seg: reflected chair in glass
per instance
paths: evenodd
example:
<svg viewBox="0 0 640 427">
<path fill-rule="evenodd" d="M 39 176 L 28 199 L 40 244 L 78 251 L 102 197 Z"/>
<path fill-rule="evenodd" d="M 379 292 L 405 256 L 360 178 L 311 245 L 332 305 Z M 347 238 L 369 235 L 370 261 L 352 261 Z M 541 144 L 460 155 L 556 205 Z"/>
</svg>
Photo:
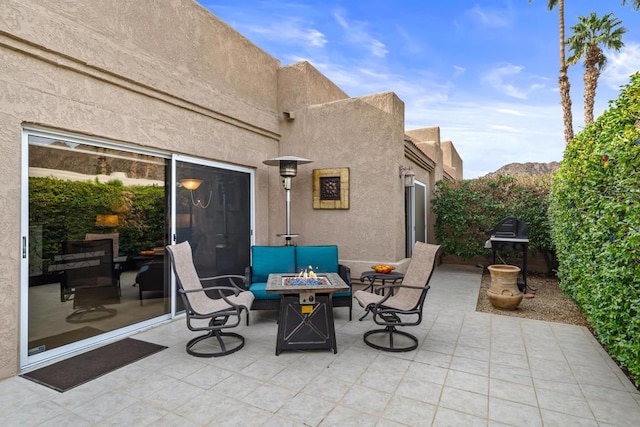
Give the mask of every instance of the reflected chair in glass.
<svg viewBox="0 0 640 427">
<path fill-rule="evenodd" d="M 71 323 L 87 322 L 115 316 L 117 311 L 112 308 L 104 307 L 107 305 L 120 303 L 119 272 L 114 266 L 113 251 L 113 243 L 111 239 L 101 239 L 99 240 L 74 240 L 64 241 L 62 245 L 63 255 L 57 259 L 62 263 L 58 266 L 62 273 L 60 282 L 61 288 L 61 302 L 72 301 L 74 312 L 67 316 L 66 320 Z"/>
<path fill-rule="evenodd" d="M 365 310 L 365 314 L 358 320 L 362 321 L 369 313 L 373 313 L 373 321 L 384 328 L 367 331 L 363 338 L 367 345 L 378 350 L 394 352 L 402 352 L 414 350 L 418 345 L 418 338 L 404 330 L 397 330 L 398 327 L 419 325 L 422 320 L 422 312 L 436 260 L 436 256 L 440 246 L 416 242 L 413 249 L 412 256 L 406 274 L 401 282 L 382 286 L 376 289 L 376 293 L 360 290 L 355 292 L 354 297 Z M 388 288 L 389 292 L 385 292 Z"/>
<path fill-rule="evenodd" d="M 85 240 L 93 240 L 112 239 L 113 250 L 114 266 L 115 273 L 118 279 L 118 286 L 120 290 L 120 277 L 123 270 L 123 263 L 127 261 L 127 257 L 120 257 L 119 252 L 119 233 L 85 233 Z"/>
<path fill-rule="evenodd" d="M 142 265 L 136 276 L 134 286 L 138 285 L 140 305 L 141 307 L 143 304 L 143 297 L 154 298 L 167 298 L 169 293 L 168 290 L 167 281 L 165 281 L 165 273 L 167 269 L 164 256 L 155 256 L 153 260 Z"/>
<path fill-rule="evenodd" d="M 249 324 L 249 312 L 255 296 L 249 291 L 245 291 L 245 277 L 237 275 L 226 275 L 203 278 L 199 277 L 193 261 L 192 251 L 189 241 L 180 243 L 166 247 L 176 279 L 178 286 L 178 292 L 181 297 L 185 307 L 187 324 L 188 329 L 192 331 L 207 331 L 207 334 L 193 338 L 186 345 L 186 352 L 197 357 L 217 357 L 227 355 L 240 350 L 244 345 L 244 337 L 234 332 L 226 332 L 222 330 L 236 327 L 240 324 L 242 311 L 246 311 L 246 323 Z M 209 338 L 216 338 L 217 343 L 209 341 L 205 344 L 212 347 L 212 351 L 202 351 L 193 349 L 195 345 Z M 203 287 L 203 282 L 211 283 L 213 285 Z"/>
</svg>

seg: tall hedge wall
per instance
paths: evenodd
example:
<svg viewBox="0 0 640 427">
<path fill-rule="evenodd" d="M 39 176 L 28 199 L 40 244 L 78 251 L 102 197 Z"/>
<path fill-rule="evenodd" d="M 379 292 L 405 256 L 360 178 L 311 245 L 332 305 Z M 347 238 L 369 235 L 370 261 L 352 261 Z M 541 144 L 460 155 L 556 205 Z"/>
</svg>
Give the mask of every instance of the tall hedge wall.
<svg viewBox="0 0 640 427">
<path fill-rule="evenodd" d="M 136 186 L 126 187 L 116 180 L 105 183 L 68 181 L 54 178 L 33 177 L 29 179 L 29 224 L 42 227 L 42 256 L 46 263 L 61 253 L 62 240 L 73 239 L 84 239 L 85 233 L 119 232 L 120 250 L 121 254 L 136 254 L 140 251 L 163 245 L 166 215 L 165 211 L 164 188 L 156 186 Z M 119 225 L 111 230 L 96 226 L 96 214 L 117 214 L 119 218 Z"/>
<path fill-rule="evenodd" d="M 432 204 L 433 211 L 436 216 L 435 237 L 445 253 L 468 259 L 478 255 L 487 255 L 491 252 L 483 247 L 488 237 L 485 233 L 496 225 L 499 221 L 508 216 L 514 216 L 528 224 L 529 249 L 542 253 L 546 258 L 548 270 L 555 268 L 555 251 L 550 235 L 547 213 L 551 183 L 551 174 L 533 177 L 522 177 L 502 176 L 459 181 L 454 183 L 439 180 Z"/>
<path fill-rule="evenodd" d="M 553 237 L 557 247 L 561 285 L 564 291 L 573 298 L 587 316 L 599 340 L 618 361 L 640 382 L 640 73 L 636 73 L 622 90 L 618 99 L 610 103 L 610 108 L 582 132 L 567 146 L 562 164 L 554 179 L 549 213 Z"/>
</svg>

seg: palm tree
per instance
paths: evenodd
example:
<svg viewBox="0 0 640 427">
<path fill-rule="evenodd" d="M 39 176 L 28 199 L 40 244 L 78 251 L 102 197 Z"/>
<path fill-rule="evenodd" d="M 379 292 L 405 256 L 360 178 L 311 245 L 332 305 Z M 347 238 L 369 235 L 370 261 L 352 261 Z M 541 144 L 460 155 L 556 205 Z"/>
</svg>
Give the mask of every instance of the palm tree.
<svg viewBox="0 0 640 427">
<path fill-rule="evenodd" d="M 568 143 L 573 139 L 574 134 L 573 130 L 570 91 L 570 84 L 567 72 L 567 66 L 565 56 L 565 35 L 564 12 L 564 0 L 547 0 L 547 6 L 548 10 L 552 10 L 558 5 L 560 35 L 559 33 L 560 49 L 560 65 L 559 86 L 561 98 L 561 103 L 563 111 L 563 117 L 565 142 Z M 640 10 L 640 0 L 631 0 L 630 3 L 634 9 Z M 621 0 L 622 5 L 627 4 L 626 0 Z M 531 3 L 533 0 L 527 0 Z"/>
<path fill-rule="evenodd" d="M 572 120 L 572 104 L 570 94 L 570 84 L 567 69 L 567 65 L 565 55 L 565 34 L 564 11 L 564 0 L 547 0 L 547 7 L 550 11 L 558 5 L 559 19 L 559 23 L 560 59 L 559 84 L 561 99 L 561 103 L 563 111 L 564 134 L 565 140 L 567 144 L 572 140 L 574 136 Z M 640 0 L 633 0 L 639 2 Z"/>
<path fill-rule="evenodd" d="M 627 30 L 621 26 L 621 21 L 614 17 L 612 13 L 607 14 L 600 18 L 593 12 L 587 17 L 579 17 L 577 24 L 572 27 L 573 35 L 566 41 L 572 54 L 567 61 L 570 66 L 577 63 L 580 59 L 584 59 L 584 116 L 585 126 L 593 122 L 593 109 L 598 81 L 601 72 L 606 65 L 607 59 L 603 52 L 601 46 L 611 50 L 619 51 L 623 47 L 622 36 Z"/>
<path fill-rule="evenodd" d="M 639 10 L 640 8 L 640 0 L 633 0 L 631 3 L 633 8 L 637 10 Z M 626 0 L 622 0 L 622 3 L 623 7 L 626 3 Z"/>
</svg>

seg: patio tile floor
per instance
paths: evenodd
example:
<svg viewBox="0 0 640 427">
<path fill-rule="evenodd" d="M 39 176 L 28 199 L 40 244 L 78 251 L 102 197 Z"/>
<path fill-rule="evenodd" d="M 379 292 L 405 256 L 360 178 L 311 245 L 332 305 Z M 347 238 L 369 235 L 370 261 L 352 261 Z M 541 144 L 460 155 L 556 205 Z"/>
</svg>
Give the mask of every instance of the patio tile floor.
<svg viewBox="0 0 640 427">
<path fill-rule="evenodd" d="M 0 382 L 0 426 L 105 426 L 109 425 L 198 426 L 209 425 L 316 426 L 349 425 L 368 426 L 569 426 L 640 426 L 640 394 L 584 327 L 474 312 L 482 271 L 473 267 L 441 265 L 434 272 L 421 326 L 410 328 L 420 339 L 420 347 L 412 352 L 395 354 L 373 350 L 362 342 L 363 333 L 374 326 L 370 318 L 358 322 L 362 309 L 354 305 L 354 320 L 350 322 L 345 308 L 335 308 L 338 351 L 284 352 L 275 357 L 276 312 L 251 312 L 251 325 L 236 328 L 246 339 L 245 348 L 228 357 L 209 359 L 194 358 L 186 353 L 183 345 L 195 334 L 187 329 L 183 317 L 139 333 L 132 337 L 170 346 L 170 348 L 62 394 L 17 376 Z"/>
</svg>

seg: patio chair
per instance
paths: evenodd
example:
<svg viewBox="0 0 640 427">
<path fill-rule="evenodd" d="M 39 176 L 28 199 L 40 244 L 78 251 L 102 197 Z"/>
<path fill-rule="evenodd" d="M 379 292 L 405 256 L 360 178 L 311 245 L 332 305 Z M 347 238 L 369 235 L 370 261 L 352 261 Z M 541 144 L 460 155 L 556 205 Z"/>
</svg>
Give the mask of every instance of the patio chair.
<svg viewBox="0 0 640 427">
<path fill-rule="evenodd" d="M 185 306 L 187 325 L 191 331 L 208 331 L 207 334 L 191 339 L 186 345 L 186 352 L 197 357 L 217 357 L 227 355 L 240 350 L 244 345 L 244 337 L 234 332 L 223 332 L 224 329 L 234 328 L 240 324 L 242 311 L 246 311 L 246 323 L 249 324 L 249 312 L 255 296 L 249 291 L 243 291 L 245 277 L 237 275 L 226 275 L 204 278 L 200 278 L 194 266 L 191 247 L 188 241 L 166 247 L 171 259 L 171 264 L 176 277 L 179 293 Z M 197 351 L 193 347 L 200 342 L 214 336 L 217 341 L 217 346 L 213 343 L 213 351 Z M 213 286 L 202 287 L 204 281 L 211 282 Z M 212 292 L 216 298 L 210 296 Z"/>
<path fill-rule="evenodd" d="M 58 257 L 60 262 L 59 268 L 62 272 L 60 283 L 61 302 L 73 301 L 73 312 L 65 319 L 71 323 L 75 323 L 93 321 L 115 316 L 117 311 L 104 305 L 120 304 L 119 272 L 115 269 L 113 259 L 113 245 L 111 239 L 102 239 L 100 240 L 67 240 L 62 243 L 63 255 Z"/>
<path fill-rule="evenodd" d="M 413 249 L 413 254 L 402 282 L 379 287 L 375 293 L 359 290 L 355 292 L 354 297 L 365 310 L 365 314 L 358 320 L 362 321 L 369 313 L 373 313 L 373 321 L 384 328 L 367 331 L 364 335 L 363 340 L 368 346 L 380 350 L 394 352 L 404 352 L 416 349 L 418 345 L 418 339 L 413 335 L 405 331 L 397 330 L 401 326 L 415 326 L 421 324 L 423 306 L 429 287 L 429 283 L 435 266 L 436 256 L 440 246 L 416 242 Z"/>
</svg>

